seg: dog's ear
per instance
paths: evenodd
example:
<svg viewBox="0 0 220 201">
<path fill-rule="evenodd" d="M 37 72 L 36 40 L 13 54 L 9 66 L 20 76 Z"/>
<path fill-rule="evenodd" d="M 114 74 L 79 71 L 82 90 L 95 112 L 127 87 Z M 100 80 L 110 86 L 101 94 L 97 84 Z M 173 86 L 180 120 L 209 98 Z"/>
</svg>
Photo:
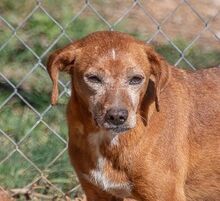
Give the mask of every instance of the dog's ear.
<svg viewBox="0 0 220 201">
<path fill-rule="evenodd" d="M 145 47 L 145 51 L 147 55 L 148 59 L 150 63 L 150 81 L 154 82 L 153 83 L 154 89 L 155 90 L 153 94 L 154 94 L 155 104 L 156 109 L 159 113 L 160 109 L 160 93 L 163 89 L 168 81 L 169 77 L 169 68 L 167 63 L 164 58 L 162 58 L 159 54 L 155 52 L 153 48 L 146 45 Z"/>
<path fill-rule="evenodd" d="M 66 71 L 64 72 L 70 73 L 71 70 L 74 65 L 75 58 L 76 54 L 76 43 L 74 43 L 62 48 L 57 50 L 50 55 L 48 59 L 47 66 L 47 70 L 53 83 L 52 93 L 51 98 L 51 104 L 54 105 L 57 103 L 58 95 L 58 79 L 59 71 Z"/>
</svg>

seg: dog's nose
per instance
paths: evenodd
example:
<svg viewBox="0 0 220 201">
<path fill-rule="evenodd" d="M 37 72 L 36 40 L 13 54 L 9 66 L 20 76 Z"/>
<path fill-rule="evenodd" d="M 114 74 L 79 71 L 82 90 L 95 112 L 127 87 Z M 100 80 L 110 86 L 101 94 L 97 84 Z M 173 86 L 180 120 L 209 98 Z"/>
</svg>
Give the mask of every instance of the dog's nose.
<svg viewBox="0 0 220 201">
<path fill-rule="evenodd" d="M 105 119 L 108 123 L 110 123 L 114 125 L 120 125 L 122 124 L 127 120 L 128 116 L 128 111 L 124 109 L 123 109 L 111 108 L 113 109 L 109 109 L 106 114 Z"/>
</svg>

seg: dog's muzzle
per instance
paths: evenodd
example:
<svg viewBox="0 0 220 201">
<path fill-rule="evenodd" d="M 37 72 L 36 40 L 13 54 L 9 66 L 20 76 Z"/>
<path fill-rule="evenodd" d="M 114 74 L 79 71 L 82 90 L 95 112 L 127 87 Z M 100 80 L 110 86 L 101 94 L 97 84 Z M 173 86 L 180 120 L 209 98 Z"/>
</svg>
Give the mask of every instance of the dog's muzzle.
<svg viewBox="0 0 220 201">
<path fill-rule="evenodd" d="M 129 129 L 126 125 L 126 122 L 128 118 L 128 111 L 126 109 L 120 108 L 112 108 L 108 110 L 105 115 L 104 120 L 105 121 L 104 126 L 107 130 L 111 130 L 118 133 L 121 132 L 125 131 Z"/>
</svg>

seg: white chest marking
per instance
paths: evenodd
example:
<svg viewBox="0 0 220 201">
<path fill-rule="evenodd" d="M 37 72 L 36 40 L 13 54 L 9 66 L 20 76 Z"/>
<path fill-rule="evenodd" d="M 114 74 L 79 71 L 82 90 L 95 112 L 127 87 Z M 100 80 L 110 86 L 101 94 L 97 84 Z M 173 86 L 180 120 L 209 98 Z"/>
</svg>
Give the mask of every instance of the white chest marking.
<svg viewBox="0 0 220 201">
<path fill-rule="evenodd" d="M 117 134 L 111 141 L 111 146 L 118 146 L 119 142 L 119 136 Z"/>
<path fill-rule="evenodd" d="M 108 192 L 116 196 L 124 198 L 125 197 L 130 197 L 132 189 L 131 188 L 131 184 L 128 182 L 124 182 L 118 183 L 108 178 L 104 170 L 104 165 L 105 167 L 106 160 L 101 154 L 99 150 L 99 148 L 101 141 L 106 134 L 102 133 L 94 133 L 92 134 L 91 134 L 88 140 L 89 140 L 89 142 L 93 148 L 93 150 L 95 146 L 95 148 L 97 156 L 97 163 L 96 168 L 90 171 L 89 174 L 90 175 L 84 175 L 86 179 L 97 186 L 103 190 Z M 112 144 L 116 143 L 117 145 L 117 139 L 116 137 L 116 142 L 112 142 Z"/>
<path fill-rule="evenodd" d="M 97 166 L 96 169 L 90 171 L 90 181 L 101 188 L 103 190 L 111 193 L 114 195 L 122 197 L 126 197 L 131 195 L 131 188 L 130 184 L 126 182 L 122 183 L 117 183 L 108 178 L 105 174 L 103 167 L 105 163 L 106 162 L 104 158 L 100 157 L 98 160 Z"/>
<path fill-rule="evenodd" d="M 114 61 L 116 59 L 116 55 L 114 47 L 112 50 L 112 55 Z"/>
</svg>

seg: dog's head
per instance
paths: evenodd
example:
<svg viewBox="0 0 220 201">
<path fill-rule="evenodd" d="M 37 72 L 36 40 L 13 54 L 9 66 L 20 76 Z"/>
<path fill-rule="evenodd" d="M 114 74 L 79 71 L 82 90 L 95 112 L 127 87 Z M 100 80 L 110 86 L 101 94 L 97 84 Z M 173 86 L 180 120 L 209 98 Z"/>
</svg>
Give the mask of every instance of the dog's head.
<svg viewBox="0 0 220 201">
<path fill-rule="evenodd" d="M 72 86 L 79 103 L 83 104 L 90 112 L 94 120 L 100 128 L 117 132 L 122 132 L 128 129 L 135 127 L 137 114 L 140 114 L 140 110 L 144 108 L 142 102 L 150 102 L 145 100 L 147 96 L 145 92 L 149 91 L 149 85 L 153 86 L 153 93 L 150 92 L 155 103 L 157 111 L 159 111 L 159 94 L 161 90 L 166 82 L 168 72 L 166 64 L 152 48 L 128 35 L 122 33 L 105 31 L 107 32 L 97 32 L 90 35 L 65 47 L 54 52 L 49 58 L 47 68 L 53 83 L 52 97 L 51 100 L 53 105 L 57 102 L 58 92 L 58 71 L 66 71 L 72 76 Z"/>
</svg>

